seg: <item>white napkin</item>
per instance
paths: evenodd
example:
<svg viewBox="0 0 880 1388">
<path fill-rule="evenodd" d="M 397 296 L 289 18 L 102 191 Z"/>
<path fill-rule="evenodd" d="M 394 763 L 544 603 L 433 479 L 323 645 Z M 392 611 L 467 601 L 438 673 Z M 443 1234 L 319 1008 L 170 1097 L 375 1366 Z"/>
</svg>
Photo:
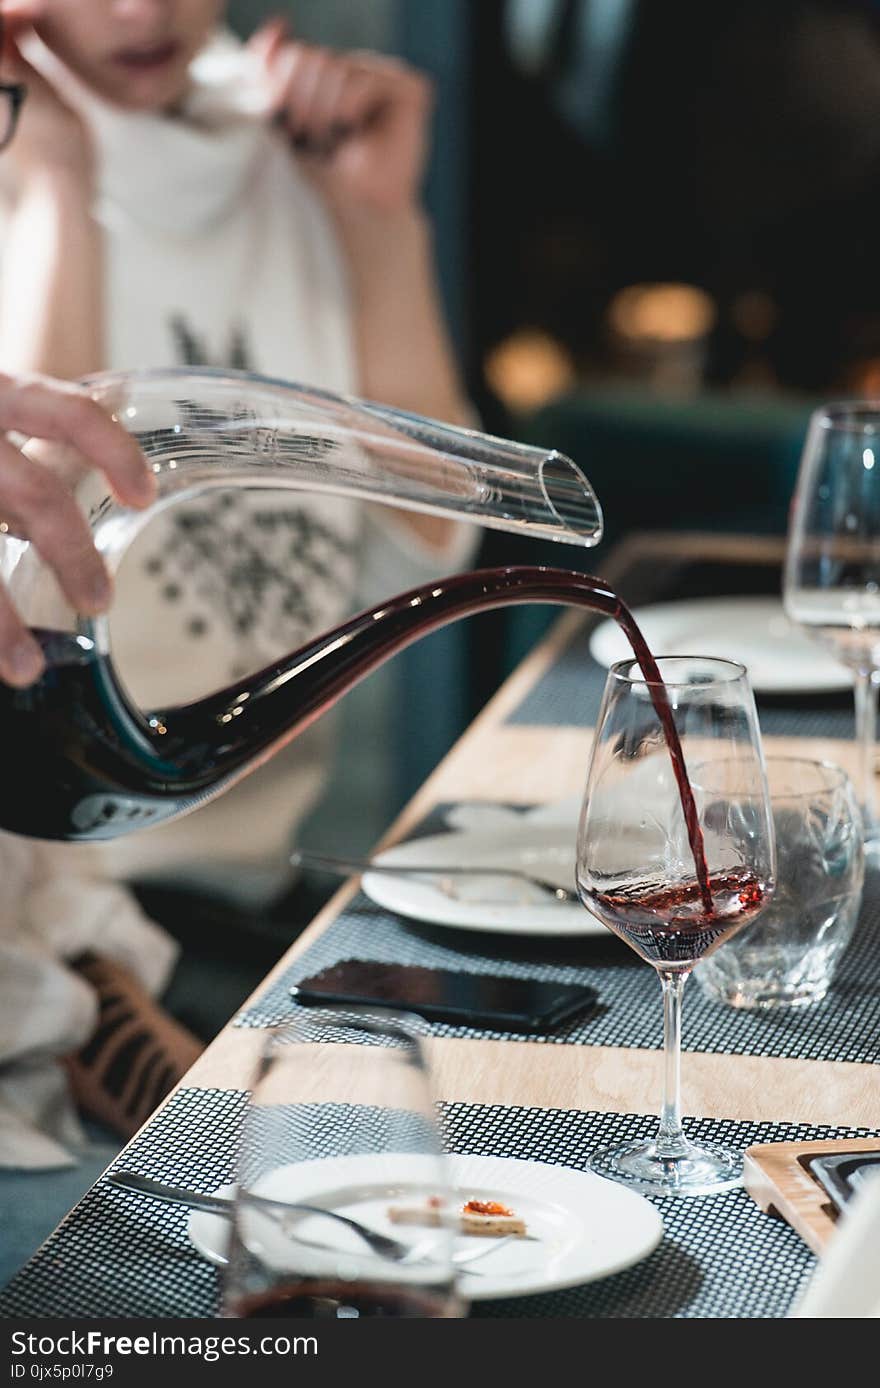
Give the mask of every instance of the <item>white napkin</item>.
<svg viewBox="0 0 880 1388">
<path fill-rule="evenodd" d="M 582 797 L 577 795 L 531 807 L 525 811 L 489 802 L 465 802 L 451 806 L 444 814 L 444 823 L 452 830 L 462 832 L 502 832 L 529 824 L 545 824 L 560 825 L 576 834 Z"/>
<path fill-rule="evenodd" d="M 794 1318 L 880 1318 L 880 1172 L 867 1176 L 862 1186 L 847 1203 L 836 1230 L 809 1283 L 790 1315 Z"/>
</svg>

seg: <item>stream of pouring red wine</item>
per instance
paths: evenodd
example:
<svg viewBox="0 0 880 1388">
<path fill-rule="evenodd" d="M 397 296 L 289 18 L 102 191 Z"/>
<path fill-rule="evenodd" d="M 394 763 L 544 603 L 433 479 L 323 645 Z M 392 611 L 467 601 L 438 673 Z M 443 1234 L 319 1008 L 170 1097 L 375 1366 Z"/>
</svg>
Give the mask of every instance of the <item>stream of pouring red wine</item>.
<svg viewBox="0 0 880 1388">
<path fill-rule="evenodd" d="M 712 914 L 713 898 L 705 855 L 704 839 L 686 766 L 682 747 L 665 684 L 656 661 L 629 608 L 617 597 L 615 610 L 611 613 L 630 643 L 639 666 L 648 684 L 649 693 L 658 718 L 662 726 L 677 785 L 702 902 L 707 913 Z"/>
<path fill-rule="evenodd" d="M 39 838 L 85 841 L 114 838 L 197 807 L 306 728 L 360 680 L 395 653 L 434 630 L 460 618 L 510 604 L 547 603 L 580 607 L 615 618 L 631 645 L 664 733 L 678 788 L 701 899 L 708 913 L 713 907 L 701 829 L 670 702 L 657 665 L 628 607 L 602 579 L 562 569 L 519 566 L 462 573 L 406 592 L 361 613 L 255 674 L 194 703 L 145 715 L 131 704 L 106 654 L 88 633 L 33 631 L 46 653 L 47 671 L 36 684 L 19 690 L 0 683 L 0 759 L 5 773 L 0 788 L 0 828 Z"/>
</svg>

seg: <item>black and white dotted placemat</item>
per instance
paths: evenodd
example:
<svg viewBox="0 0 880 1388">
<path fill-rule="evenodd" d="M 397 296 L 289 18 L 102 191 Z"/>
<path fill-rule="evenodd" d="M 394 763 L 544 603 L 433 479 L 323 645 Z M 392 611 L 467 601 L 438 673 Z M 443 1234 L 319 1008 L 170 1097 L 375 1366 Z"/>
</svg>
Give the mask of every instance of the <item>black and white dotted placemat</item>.
<svg viewBox="0 0 880 1388">
<path fill-rule="evenodd" d="M 730 596 L 780 596 L 781 573 L 777 566 L 729 562 L 691 561 L 678 556 L 665 562 L 636 562 L 618 584 L 621 594 L 632 607 L 679 599 Z M 508 716 L 509 725 L 594 727 L 608 671 L 590 653 L 589 643 L 594 630 L 604 618 L 589 616 L 557 659 Z M 756 695 L 761 728 L 765 735 L 852 739 L 854 732 L 853 694 L 846 692 L 789 696 Z"/>
<path fill-rule="evenodd" d="M 639 1265 L 603 1281 L 556 1293 L 475 1304 L 472 1314 L 484 1316 L 623 1318 L 771 1318 L 784 1316 L 803 1287 L 816 1261 L 807 1247 L 785 1222 L 762 1213 L 743 1190 L 712 1197 L 660 1202 L 666 1230 L 659 1248 Z M 219 1275 L 188 1243 L 186 1210 L 113 1189 L 102 1178 L 0 1295 L 2 1317 L 206 1317 L 218 1313 Z M 651 1132 L 653 1117 L 561 1110 L 454 1104 L 444 1106 L 444 1126 L 451 1151 L 544 1161 L 579 1168 L 594 1147 Z M 239 1091 L 181 1090 L 119 1160 L 145 1176 L 209 1191 L 232 1179 L 246 1095 Z M 804 1125 L 695 1120 L 688 1125 L 692 1136 L 744 1148 L 755 1143 L 866 1136 L 866 1129 L 821 1128 Z M 306 1111 L 320 1141 L 341 1120 L 337 1106 L 313 1105 Z"/>
<path fill-rule="evenodd" d="M 430 1023 L 430 1034 L 441 1036 L 649 1048 L 662 1046 L 662 1006 L 655 972 L 610 933 L 571 940 L 473 932 L 407 921 L 380 907 L 360 891 L 319 938 L 234 1019 L 237 1026 L 268 1027 L 290 1020 L 296 1009 L 289 989 L 317 971 L 348 958 L 354 958 L 587 985 L 597 990 L 598 1002 L 587 1012 L 540 1035 Z M 823 1002 L 807 1009 L 754 1013 L 734 1010 L 705 995 L 693 979 L 685 993 L 683 1045 L 688 1050 L 872 1063 L 880 1062 L 880 872 L 868 872 L 860 919 L 852 942 L 840 964 L 831 991 Z M 446 807 L 440 806 L 417 828 L 416 835 L 441 831 Z"/>
</svg>

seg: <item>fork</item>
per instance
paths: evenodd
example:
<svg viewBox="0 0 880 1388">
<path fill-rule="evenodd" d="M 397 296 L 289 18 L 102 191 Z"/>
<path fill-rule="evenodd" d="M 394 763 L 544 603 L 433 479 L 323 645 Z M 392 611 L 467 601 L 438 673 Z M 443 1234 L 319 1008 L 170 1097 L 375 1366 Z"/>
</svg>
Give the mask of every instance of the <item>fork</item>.
<svg viewBox="0 0 880 1388">
<path fill-rule="evenodd" d="M 395 1261 L 412 1265 L 419 1261 L 418 1255 L 424 1251 L 425 1244 L 413 1246 L 390 1237 L 330 1208 L 300 1203 L 292 1203 L 249 1194 L 248 1202 L 281 1219 L 283 1228 L 285 1216 L 292 1214 L 307 1214 L 322 1215 L 351 1229 L 376 1253 Z M 229 1196 L 207 1194 L 157 1181 L 126 1169 L 108 1173 L 107 1182 L 117 1188 L 172 1203 L 183 1204 L 190 1208 L 228 1218 L 234 1209 L 234 1200 Z M 474 1252 L 461 1251 L 452 1255 L 451 1261 L 464 1272 L 469 1272 L 469 1264 L 500 1248 L 518 1235 L 509 1234 Z"/>
<path fill-rule="evenodd" d="M 362 872 L 374 872 L 391 875 L 412 876 L 424 875 L 439 878 L 457 876 L 493 876 L 524 881 L 542 890 L 560 902 L 576 902 L 578 898 L 577 892 L 514 867 L 490 866 L 394 864 L 383 864 L 367 859 L 326 855 L 303 850 L 294 852 L 289 859 L 294 866 L 310 866 L 341 875 Z"/>
<path fill-rule="evenodd" d="M 371 1228 L 348 1216 L 324 1207 L 278 1200 L 248 1193 L 248 1203 L 282 1219 L 291 1214 L 322 1215 L 347 1227 L 357 1234 L 372 1251 L 395 1261 L 403 1261 L 411 1255 L 413 1247 Z M 230 1218 L 235 1202 L 230 1196 L 211 1195 L 153 1180 L 129 1170 L 118 1170 L 108 1174 L 107 1182 L 115 1187 L 171 1203 L 178 1203 L 212 1214 Z"/>
</svg>

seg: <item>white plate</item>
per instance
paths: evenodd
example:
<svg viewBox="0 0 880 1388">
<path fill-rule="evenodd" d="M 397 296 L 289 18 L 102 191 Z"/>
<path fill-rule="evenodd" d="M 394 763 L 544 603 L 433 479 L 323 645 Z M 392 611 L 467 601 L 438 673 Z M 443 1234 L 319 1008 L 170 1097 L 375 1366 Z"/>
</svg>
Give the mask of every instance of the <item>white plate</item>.
<svg viewBox="0 0 880 1388">
<path fill-rule="evenodd" d="M 713 656 L 737 660 L 746 666 L 754 691 L 764 693 L 816 692 L 850 689 L 852 675 L 788 620 L 779 599 L 759 597 L 712 598 L 653 605 L 636 610 L 634 615 L 651 649 L 658 654 L 687 654 Z M 632 655 L 631 648 L 615 622 L 609 619 L 600 624 L 591 635 L 590 650 L 595 659 L 605 667 Z"/>
<path fill-rule="evenodd" d="M 495 806 L 460 806 L 447 817 L 453 832 L 412 840 L 379 854 L 375 862 L 402 865 L 511 866 L 570 889 L 574 887 L 579 796 L 522 813 Z M 578 902 L 558 902 L 542 890 L 515 878 L 459 875 L 448 880 L 451 896 L 441 880 L 366 872 L 361 880 L 364 892 L 379 905 L 415 920 L 473 930 L 534 935 L 580 936 L 604 934 L 607 929 Z"/>
<path fill-rule="evenodd" d="M 662 1238 L 663 1222 L 658 1210 L 646 1199 L 616 1183 L 588 1172 L 538 1162 L 483 1156 L 457 1155 L 446 1158 L 461 1203 L 471 1199 L 500 1200 L 525 1220 L 529 1240 L 511 1240 L 473 1265 L 473 1272 L 460 1274 L 463 1294 L 473 1301 L 559 1290 L 607 1277 L 635 1264 L 652 1252 Z M 370 1226 L 399 1239 L 423 1239 L 426 1231 L 392 1224 L 385 1212 L 388 1200 L 398 1203 L 402 1186 L 418 1184 L 418 1157 L 390 1154 L 334 1158 L 278 1168 L 260 1186 L 264 1193 L 318 1203 L 365 1218 L 364 1209 L 368 1207 Z M 189 1237 L 201 1255 L 218 1265 L 224 1265 L 229 1223 L 224 1218 L 194 1211 L 188 1222 Z M 459 1236 L 455 1249 L 473 1251 L 487 1241 Z"/>
</svg>

